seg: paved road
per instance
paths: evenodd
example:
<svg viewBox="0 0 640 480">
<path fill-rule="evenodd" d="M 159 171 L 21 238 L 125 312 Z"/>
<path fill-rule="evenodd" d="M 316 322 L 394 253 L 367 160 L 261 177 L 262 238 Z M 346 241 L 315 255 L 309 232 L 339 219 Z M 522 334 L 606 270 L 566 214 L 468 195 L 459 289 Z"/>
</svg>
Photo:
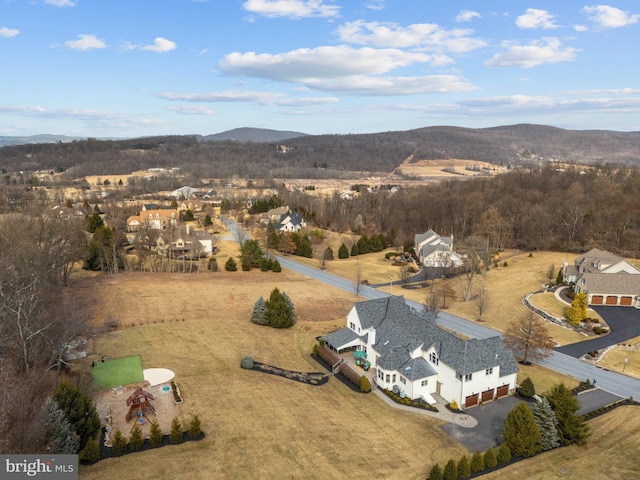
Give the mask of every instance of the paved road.
<svg viewBox="0 0 640 480">
<path fill-rule="evenodd" d="M 546 367 L 582 381 L 595 379 L 599 388 L 605 391 L 623 398 L 633 397 L 640 400 L 640 380 L 622 374 L 601 369 L 593 365 L 581 361 L 576 358 L 554 350 L 550 356 L 537 362 Z M 282 267 L 344 290 L 355 293 L 355 286 L 354 281 L 335 276 L 317 268 L 307 266 L 283 257 L 277 257 Z M 485 338 L 500 335 L 500 333 L 476 323 L 452 315 L 441 311 L 437 319 L 437 324 L 471 338 Z M 359 293 L 362 297 L 370 299 L 381 298 L 389 295 L 366 286 L 361 286 Z M 418 310 L 423 307 L 418 303 L 410 301 L 406 302 Z"/>
<path fill-rule="evenodd" d="M 608 307 L 603 306 L 599 307 L 592 307 L 605 321 L 609 325 L 611 332 L 607 335 L 598 337 L 593 339 L 556 348 L 556 351 L 578 358 L 583 355 L 591 351 L 601 350 L 609 346 L 640 336 L 640 309 L 629 307 L 610 306 Z"/>
</svg>

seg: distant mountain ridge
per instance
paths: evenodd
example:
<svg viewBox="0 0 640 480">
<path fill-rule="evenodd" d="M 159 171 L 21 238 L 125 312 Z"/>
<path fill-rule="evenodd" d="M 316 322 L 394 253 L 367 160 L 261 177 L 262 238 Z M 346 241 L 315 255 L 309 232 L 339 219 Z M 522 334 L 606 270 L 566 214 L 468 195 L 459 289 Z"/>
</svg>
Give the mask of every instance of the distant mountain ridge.
<svg viewBox="0 0 640 480">
<path fill-rule="evenodd" d="M 62 142 L 65 143 L 77 140 L 85 140 L 87 137 L 72 137 L 64 135 L 42 134 L 37 135 L 27 136 L 0 136 L 0 146 L 33 144 L 52 143 Z"/>
<path fill-rule="evenodd" d="M 267 143 L 278 142 L 294 138 L 308 136 L 308 134 L 299 132 L 287 131 L 282 131 L 258 128 L 243 127 L 230 130 L 215 134 L 209 135 L 202 137 L 206 141 L 233 141 L 244 142 Z"/>
</svg>

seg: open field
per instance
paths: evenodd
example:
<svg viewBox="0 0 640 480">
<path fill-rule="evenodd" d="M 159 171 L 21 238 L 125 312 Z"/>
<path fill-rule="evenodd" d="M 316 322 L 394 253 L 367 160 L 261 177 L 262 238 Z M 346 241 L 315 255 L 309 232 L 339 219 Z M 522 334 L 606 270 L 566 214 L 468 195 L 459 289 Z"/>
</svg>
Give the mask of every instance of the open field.
<svg viewBox="0 0 640 480">
<path fill-rule="evenodd" d="M 410 156 L 401 165 L 396 168 L 396 172 L 410 176 L 424 178 L 454 178 L 462 176 L 496 175 L 497 174 L 506 173 L 507 168 L 485 162 L 460 159 L 415 160 Z"/>
<path fill-rule="evenodd" d="M 289 272 L 244 272 L 192 274 L 125 274 L 82 279 L 73 289 L 78 305 L 100 324 L 108 317 L 117 318 L 120 328 L 98 336 L 94 342 L 94 355 L 124 356 L 141 355 L 144 368 L 163 367 L 173 370 L 185 401 L 179 408 L 181 421 L 187 422 L 192 413 L 199 414 L 207 436 L 204 440 L 107 460 L 80 470 L 82 479 L 147 478 L 352 478 L 359 475 L 368 478 L 425 478 L 431 464 L 460 456 L 465 450 L 439 428 L 440 422 L 432 418 L 391 409 L 375 396 L 355 393 L 333 378 L 324 386 L 316 387 L 239 368 L 242 357 L 250 354 L 257 360 L 298 371 L 318 371 L 322 368 L 309 356 L 316 337 L 341 327 L 356 295 L 328 287 Z M 295 303 L 299 321 L 292 329 L 280 330 L 255 325 L 248 321 L 253 304 L 260 295 L 266 297 L 275 286 L 288 293 Z M 83 368 L 90 369 L 89 355 Z"/>
<path fill-rule="evenodd" d="M 640 346 L 640 336 L 625 342 L 626 347 L 613 349 L 606 353 L 602 359 L 598 363 L 599 366 L 604 368 L 638 378 L 640 378 Z M 625 366 L 625 359 L 627 360 Z"/>
<path fill-rule="evenodd" d="M 588 422 L 592 432 L 592 436 L 585 447 L 572 446 L 554 450 L 538 455 L 529 460 L 525 460 L 481 478 L 489 480 L 495 480 L 507 478 L 524 478 L 532 480 L 568 479 L 592 479 L 625 480 L 640 477 L 640 464 L 636 461 L 637 453 L 640 449 L 640 418 L 638 406 L 620 407 L 609 413 Z"/>
</svg>

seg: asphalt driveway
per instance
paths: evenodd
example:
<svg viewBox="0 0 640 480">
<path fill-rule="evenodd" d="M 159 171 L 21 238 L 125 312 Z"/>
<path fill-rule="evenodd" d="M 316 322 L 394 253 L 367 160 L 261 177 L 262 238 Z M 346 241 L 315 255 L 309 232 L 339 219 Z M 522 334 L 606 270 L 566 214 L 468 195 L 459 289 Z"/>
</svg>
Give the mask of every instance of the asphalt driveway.
<svg viewBox="0 0 640 480">
<path fill-rule="evenodd" d="M 610 328 L 610 334 L 589 340 L 556 348 L 555 350 L 570 356 L 577 358 L 591 351 L 600 350 L 612 345 L 640 336 L 640 310 L 632 307 L 607 306 L 591 307 L 603 318 Z"/>
</svg>

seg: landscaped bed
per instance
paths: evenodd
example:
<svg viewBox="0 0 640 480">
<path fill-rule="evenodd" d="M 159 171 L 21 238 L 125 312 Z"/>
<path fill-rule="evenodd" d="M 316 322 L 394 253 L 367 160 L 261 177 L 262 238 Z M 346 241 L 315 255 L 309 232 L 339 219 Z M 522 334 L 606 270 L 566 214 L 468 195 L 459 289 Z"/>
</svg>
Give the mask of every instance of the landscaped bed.
<svg viewBox="0 0 640 480">
<path fill-rule="evenodd" d="M 247 369 L 254 370 L 286 378 L 311 385 L 319 386 L 327 383 L 330 375 L 319 372 L 310 372 L 306 373 L 288 370 L 259 362 L 253 361 L 249 362 L 245 359 L 242 363 L 242 368 Z"/>
</svg>

